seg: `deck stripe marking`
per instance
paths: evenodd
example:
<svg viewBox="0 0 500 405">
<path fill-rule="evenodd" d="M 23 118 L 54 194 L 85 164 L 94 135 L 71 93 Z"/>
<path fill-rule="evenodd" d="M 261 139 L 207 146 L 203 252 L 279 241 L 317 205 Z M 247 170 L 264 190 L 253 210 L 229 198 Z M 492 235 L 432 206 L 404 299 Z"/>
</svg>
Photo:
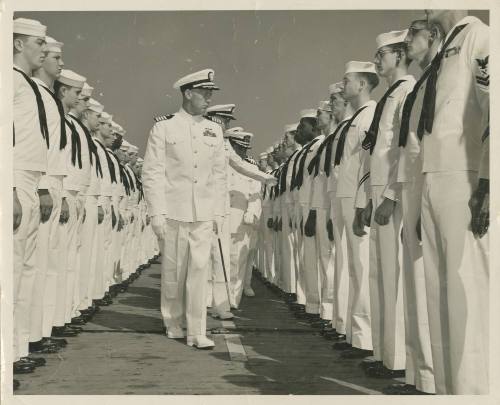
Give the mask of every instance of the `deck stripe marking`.
<svg viewBox="0 0 500 405">
<path fill-rule="evenodd" d="M 383 395 L 383 393 L 379 391 L 369 389 L 355 384 L 328 377 L 319 377 L 322 379 L 327 380 L 346 387 L 366 394 L 375 395 Z"/>
</svg>

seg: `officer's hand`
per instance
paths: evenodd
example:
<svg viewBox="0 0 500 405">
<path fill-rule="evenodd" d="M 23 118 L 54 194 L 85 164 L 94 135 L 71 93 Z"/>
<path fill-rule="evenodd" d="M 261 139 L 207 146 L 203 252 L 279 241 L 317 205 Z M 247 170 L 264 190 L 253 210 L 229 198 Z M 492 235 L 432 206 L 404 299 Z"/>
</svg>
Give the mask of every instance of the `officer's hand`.
<svg viewBox="0 0 500 405">
<path fill-rule="evenodd" d="M 372 211 L 373 209 L 372 200 L 370 199 L 367 205 L 364 209 L 362 213 L 362 217 L 361 218 L 362 222 L 365 226 L 370 227 L 371 221 Z"/>
<path fill-rule="evenodd" d="M 50 217 L 52 211 L 53 205 L 53 201 L 51 196 L 47 189 L 39 189 L 38 192 L 40 204 L 40 215 L 41 213 L 40 219 L 42 223 L 43 223 L 47 222 Z"/>
<path fill-rule="evenodd" d="M 158 239 L 163 240 L 165 235 L 165 223 L 166 225 L 165 217 L 162 215 L 156 215 L 152 217 L 152 228 L 155 234 L 158 238 Z"/>
<path fill-rule="evenodd" d="M 387 225 L 396 205 L 396 202 L 387 198 L 385 198 L 383 202 L 376 208 L 374 219 L 377 224 L 382 225 Z"/>
<path fill-rule="evenodd" d="M 111 210 L 112 224 L 112 229 L 114 229 L 117 222 L 117 218 L 115 213 L 114 208 L 115 207 L 111 206 Z"/>
<path fill-rule="evenodd" d="M 245 224 L 249 225 L 253 225 L 254 223 L 254 215 L 252 213 L 246 212 L 245 213 L 243 217 L 243 220 Z"/>
<path fill-rule="evenodd" d="M 278 183 L 278 179 L 273 176 L 271 177 L 266 179 L 265 182 L 265 183 L 268 187 L 277 185 Z"/>
<path fill-rule="evenodd" d="M 14 189 L 13 192 L 13 230 L 16 231 L 19 226 L 20 226 L 22 218 L 22 207 L 18 198 L 16 189 Z"/>
<path fill-rule="evenodd" d="M 59 221 L 59 223 L 64 224 L 68 222 L 70 216 L 69 211 L 69 206 L 67 202 L 66 198 L 62 198 L 61 209 Z"/>
<path fill-rule="evenodd" d="M 331 218 L 330 218 L 327 222 L 326 226 L 329 240 L 332 241 L 334 241 L 333 222 Z"/>
<path fill-rule="evenodd" d="M 102 206 L 99 206 L 98 209 L 98 224 L 101 224 L 103 222 L 104 216 L 104 210 Z"/>
<path fill-rule="evenodd" d="M 489 179 L 479 179 L 478 187 L 473 194 L 469 202 L 469 207 L 471 211 L 471 229 L 475 237 L 482 238 L 487 233 L 489 226 Z"/>
<path fill-rule="evenodd" d="M 352 225 L 353 231 L 354 234 L 359 237 L 366 235 L 366 233 L 364 230 L 364 222 L 363 217 L 362 219 L 364 209 L 360 208 L 356 208 L 355 217 Z"/>
<path fill-rule="evenodd" d="M 273 218 L 268 218 L 267 222 L 267 226 L 269 229 L 273 229 Z"/>
<path fill-rule="evenodd" d="M 316 210 L 310 210 L 305 224 L 304 231 L 304 232 L 307 237 L 311 237 L 315 235 L 316 227 Z"/>
<path fill-rule="evenodd" d="M 415 232 L 416 230 L 417 237 L 419 241 L 422 241 L 421 221 L 421 217 L 419 215 L 417 222 Z"/>
</svg>

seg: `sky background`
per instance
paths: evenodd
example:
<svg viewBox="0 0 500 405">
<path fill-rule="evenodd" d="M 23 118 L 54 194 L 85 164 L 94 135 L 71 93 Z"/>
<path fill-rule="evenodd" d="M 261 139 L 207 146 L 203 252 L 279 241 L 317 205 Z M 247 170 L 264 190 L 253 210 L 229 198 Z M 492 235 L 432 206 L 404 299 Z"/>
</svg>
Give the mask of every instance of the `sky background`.
<svg viewBox="0 0 500 405">
<path fill-rule="evenodd" d="M 256 156 L 283 136 L 283 125 L 298 121 L 299 110 L 306 108 L 316 108 L 319 101 L 328 98 L 328 84 L 342 80 L 345 63 L 350 60 L 372 60 L 375 50 L 375 38 L 379 33 L 407 28 L 411 21 L 424 16 L 423 10 L 408 11 L 368 10 L 284 11 L 165 11 L 53 12 L 19 12 L 14 16 L 37 19 L 48 27 L 47 34 L 64 43 L 63 52 L 65 67 L 87 77 L 89 84 L 95 87 L 93 97 L 102 103 L 115 121 L 126 129 L 125 139 L 138 146 L 142 156 L 155 115 L 175 113 L 179 108 L 181 100 L 180 93 L 172 88 L 173 83 L 182 76 L 206 68 L 214 68 L 215 81 L 221 88 L 213 97 L 212 104 L 236 103 L 234 126 L 241 126 L 254 134 L 252 155 Z M 488 13 L 484 11 L 470 13 L 489 23 Z M 386 85 L 382 81 L 375 93 L 375 98 L 380 97 Z M 414 65 L 411 72 L 419 73 Z"/>
</svg>

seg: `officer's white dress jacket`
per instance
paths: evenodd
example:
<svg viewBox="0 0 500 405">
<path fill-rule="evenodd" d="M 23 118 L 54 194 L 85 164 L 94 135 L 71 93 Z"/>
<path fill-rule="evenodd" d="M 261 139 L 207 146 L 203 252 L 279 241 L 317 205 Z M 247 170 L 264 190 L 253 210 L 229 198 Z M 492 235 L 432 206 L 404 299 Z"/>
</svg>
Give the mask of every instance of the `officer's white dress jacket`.
<svg viewBox="0 0 500 405">
<path fill-rule="evenodd" d="M 177 113 L 164 120 L 159 120 L 150 131 L 143 167 L 143 188 L 150 216 L 163 215 L 170 219 L 187 222 L 206 221 L 213 220 L 216 215 L 224 216 L 225 200 L 219 197 L 226 192 L 226 162 L 222 130 L 219 125 L 199 116 L 191 116 L 182 107 Z"/>
</svg>

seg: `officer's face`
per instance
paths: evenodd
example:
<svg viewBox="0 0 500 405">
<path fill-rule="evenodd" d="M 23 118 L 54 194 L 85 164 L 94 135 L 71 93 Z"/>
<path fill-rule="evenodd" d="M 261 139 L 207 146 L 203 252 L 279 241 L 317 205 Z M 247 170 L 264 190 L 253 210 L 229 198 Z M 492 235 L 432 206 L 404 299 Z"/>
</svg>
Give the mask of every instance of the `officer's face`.
<svg viewBox="0 0 500 405">
<path fill-rule="evenodd" d="M 185 92 L 187 100 L 189 100 L 191 107 L 193 111 L 196 115 L 201 115 L 206 113 L 206 110 L 210 104 L 212 96 L 212 90 L 208 89 L 192 89 Z"/>
<path fill-rule="evenodd" d="M 17 50 L 21 52 L 30 66 L 33 70 L 37 69 L 41 67 L 45 59 L 46 54 L 45 49 L 46 42 L 44 37 L 27 36 L 23 39 L 20 38 L 15 40 L 15 45 Z"/>
<path fill-rule="evenodd" d="M 419 61 L 423 60 L 428 51 L 430 47 L 431 33 L 425 26 L 416 24 L 410 27 L 408 31 L 407 37 L 405 38 L 405 42 L 407 45 L 407 49 L 408 57 L 414 60 Z"/>
<path fill-rule="evenodd" d="M 47 52 L 42 67 L 49 77 L 55 80 L 59 78 L 62 70 L 64 66 L 64 63 L 62 58 L 62 54 L 59 52 Z"/>
<path fill-rule="evenodd" d="M 346 106 L 346 102 L 342 96 L 341 93 L 336 93 L 331 95 L 330 99 L 332 107 L 333 114 L 336 120 L 339 121 L 343 119 L 345 112 Z"/>
<path fill-rule="evenodd" d="M 378 49 L 376 53 L 374 58 L 374 62 L 377 72 L 380 76 L 385 77 L 392 73 L 393 69 L 395 69 L 397 65 L 397 61 L 398 55 L 391 47 L 383 47 Z"/>
<path fill-rule="evenodd" d="M 318 125 L 319 129 L 323 130 L 327 130 L 329 127 L 331 120 L 331 113 L 329 112 L 324 111 L 320 110 L 319 112 L 318 110 L 318 118 L 317 116 L 318 121 Z"/>
</svg>

